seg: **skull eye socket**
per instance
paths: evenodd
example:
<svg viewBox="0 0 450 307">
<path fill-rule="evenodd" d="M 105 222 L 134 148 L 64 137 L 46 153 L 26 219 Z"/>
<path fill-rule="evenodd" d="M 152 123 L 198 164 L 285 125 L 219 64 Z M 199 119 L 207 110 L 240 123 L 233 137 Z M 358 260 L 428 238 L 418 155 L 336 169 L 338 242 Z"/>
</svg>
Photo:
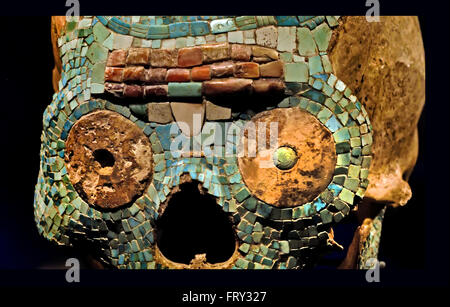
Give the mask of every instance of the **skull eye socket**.
<svg viewBox="0 0 450 307">
<path fill-rule="evenodd" d="M 254 196 L 267 203 L 277 207 L 295 207 L 314 200 L 320 193 L 324 191 L 332 180 L 336 164 L 336 155 L 335 144 L 331 132 L 315 117 L 309 113 L 299 108 L 280 108 L 261 112 L 248 123 L 244 129 L 240 145 L 243 146 L 244 153 L 238 160 L 241 174 L 245 183 Z M 260 146 L 259 133 L 247 133 L 253 129 L 266 129 L 266 141 L 270 132 L 269 127 L 274 121 L 278 124 L 277 146 L 272 148 L 267 144 L 261 150 Z M 251 144 L 258 144 L 255 156 L 251 156 Z M 251 135 L 256 135 L 256 141 L 251 139 Z"/>
<path fill-rule="evenodd" d="M 74 124 L 70 131 L 66 142 L 65 161 L 71 183 L 79 194 L 88 204 L 105 209 L 114 209 L 131 203 L 143 193 L 151 179 L 152 169 L 152 154 L 151 145 L 147 137 L 134 123 L 117 113 L 105 110 L 101 110 L 83 116 Z"/>
</svg>

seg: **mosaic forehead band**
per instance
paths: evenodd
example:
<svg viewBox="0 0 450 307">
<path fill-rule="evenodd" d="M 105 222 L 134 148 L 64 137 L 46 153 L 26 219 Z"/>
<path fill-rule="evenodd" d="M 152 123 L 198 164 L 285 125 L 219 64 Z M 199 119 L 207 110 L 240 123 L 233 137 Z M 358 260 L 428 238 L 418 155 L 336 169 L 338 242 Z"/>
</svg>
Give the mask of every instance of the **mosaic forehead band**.
<svg viewBox="0 0 450 307">
<path fill-rule="evenodd" d="M 327 16 L 289 16 L 183 17 L 88 17 L 68 21 L 57 41 L 62 65 L 59 89 L 44 112 L 40 170 L 35 192 L 35 218 L 39 232 L 46 238 L 61 245 L 89 246 L 90 252 L 105 265 L 121 268 L 151 269 L 158 268 L 193 268 L 292 269 L 313 266 L 320 256 L 340 246 L 333 240 L 332 227 L 343 220 L 364 196 L 371 159 L 372 127 L 365 109 L 348 87 L 334 75 L 327 50 L 339 17 Z M 268 161 L 259 150 L 255 156 L 237 155 L 237 147 L 251 143 L 248 133 L 233 134 L 234 127 L 254 127 L 250 124 L 278 122 L 277 147 L 268 149 Z M 184 139 L 194 148 L 197 143 L 200 149 L 197 155 L 176 156 L 171 145 L 177 139 Z M 203 244 L 190 243 L 190 226 L 205 233 Z M 182 258 L 174 243 L 192 249 Z M 214 231 L 218 226 L 225 229 L 215 236 Z M 229 147 L 233 154 L 224 154 Z M 206 139 L 213 142 L 204 147 Z M 265 160 L 269 166 L 260 167 Z"/>
</svg>

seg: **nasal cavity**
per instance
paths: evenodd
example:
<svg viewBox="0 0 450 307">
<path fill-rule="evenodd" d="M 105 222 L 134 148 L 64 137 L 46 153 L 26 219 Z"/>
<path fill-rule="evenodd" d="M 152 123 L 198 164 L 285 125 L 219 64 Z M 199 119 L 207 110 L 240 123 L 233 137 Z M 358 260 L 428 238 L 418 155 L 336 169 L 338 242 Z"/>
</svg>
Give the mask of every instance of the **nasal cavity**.
<svg viewBox="0 0 450 307">
<path fill-rule="evenodd" d="M 206 254 L 206 261 L 209 263 L 217 263 L 224 262 L 231 258 L 235 250 L 236 243 L 235 234 L 229 217 L 216 202 L 216 200 L 213 196 L 201 192 L 199 182 L 193 181 L 183 183 L 179 187 L 179 191 L 174 193 L 169 200 L 167 206 L 162 215 L 156 222 L 156 237 L 158 246 L 163 255 L 168 259 L 174 262 L 188 264 L 199 254 Z"/>
</svg>

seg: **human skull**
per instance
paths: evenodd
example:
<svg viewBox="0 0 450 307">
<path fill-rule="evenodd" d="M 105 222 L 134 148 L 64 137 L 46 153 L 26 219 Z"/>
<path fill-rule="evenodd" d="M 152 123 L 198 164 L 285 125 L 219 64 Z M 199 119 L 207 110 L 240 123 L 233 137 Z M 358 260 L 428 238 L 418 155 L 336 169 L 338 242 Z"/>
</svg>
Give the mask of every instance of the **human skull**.
<svg viewBox="0 0 450 307">
<path fill-rule="evenodd" d="M 341 268 L 364 268 L 368 258 L 376 258 L 385 205 L 404 205 L 412 195 L 407 180 L 417 158 L 417 124 L 424 101 L 424 54 L 417 17 L 381 17 L 380 22 L 369 22 L 363 17 L 338 17 L 334 16 L 146 17 L 116 17 L 52 18 L 52 35 L 56 64 L 53 72 L 54 98 L 44 113 L 40 168 L 34 203 L 36 223 L 42 236 L 61 245 L 84 246 L 102 264 L 120 268 L 302 268 L 314 266 L 326 252 L 344 248 L 333 238 L 333 226 L 356 217 L 359 225 Z"/>
</svg>

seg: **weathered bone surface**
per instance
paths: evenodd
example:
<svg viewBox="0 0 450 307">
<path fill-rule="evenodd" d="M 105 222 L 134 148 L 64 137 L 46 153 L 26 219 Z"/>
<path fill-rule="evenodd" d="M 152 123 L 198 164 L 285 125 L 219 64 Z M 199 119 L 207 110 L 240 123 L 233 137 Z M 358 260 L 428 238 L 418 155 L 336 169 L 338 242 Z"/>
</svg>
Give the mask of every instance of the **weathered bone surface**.
<svg viewBox="0 0 450 307">
<path fill-rule="evenodd" d="M 355 268 L 367 241 L 377 241 L 371 235 L 372 225 L 384 204 L 397 206 L 406 204 L 413 194 L 407 182 L 418 157 L 418 137 L 417 124 L 421 114 L 425 100 L 425 57 L 419 23 L 417 17 L 393 17 L 381 17 L 380 23 L 367 23 L 364 17 L 344 17 L 343 21 L 330 42 L 330 56 L 335 72 L 347 84 L 352 87 L 363 102 L 370 116 L 371 122 L 374 128 L 373 157 L 369 175 L 369 186 L 363 200 L 364 210 L 359 210 L 358 215 L 361 225 L 356 231 L 352 242 L 341 268 Z"/>
<path fill-rule="evenodd" d="M 345 17 L 330 42 L 330 59 L 337 75 L 352 89 L 365 105 L 374 129 L 373 158 L 369 176 L 370 183 L 365 197 L 377 202 L 395 205 L 405 205 L 410 198 L 412 193 L 407 181 L 416 161 L 418 153 L 418 144 L 417 125 L 425 100 L 425 58 L 418 17 L 392 17 L 380 17 L 380 22 L 368 23 L 364 17 Z"/>
</svg>

